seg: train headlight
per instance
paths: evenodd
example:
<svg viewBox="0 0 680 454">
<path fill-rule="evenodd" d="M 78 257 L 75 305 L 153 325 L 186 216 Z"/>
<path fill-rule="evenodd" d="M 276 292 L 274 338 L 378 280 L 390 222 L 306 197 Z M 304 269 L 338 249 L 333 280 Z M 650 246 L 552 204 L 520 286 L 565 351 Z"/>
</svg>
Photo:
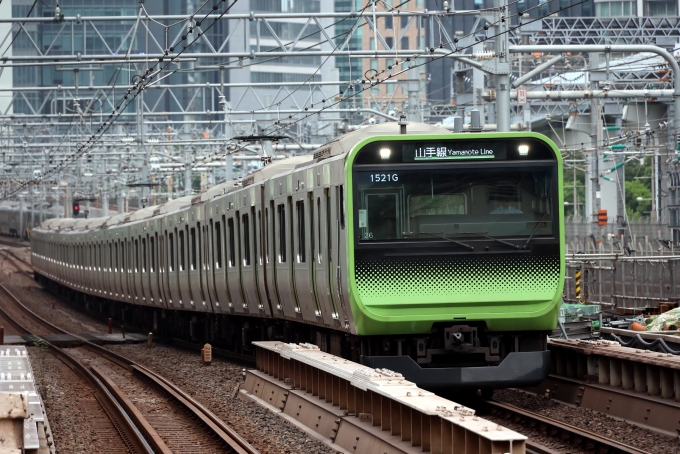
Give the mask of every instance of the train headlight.
<svg viewBox="0 0 680 454">
<path fill-rule="evenodd" d="M 388 148 L 384 148 L 380 149 L 380 155 L 381 159 L 389 159 L 391 154 L 391 150 Z"/>
<path fill-rule="evenodd" d="M 529 146 L 527 145 L 519 145 L 518 147 L 518 151 L 520 156 L 527 156 L 529 152 Z"/>
</svg>

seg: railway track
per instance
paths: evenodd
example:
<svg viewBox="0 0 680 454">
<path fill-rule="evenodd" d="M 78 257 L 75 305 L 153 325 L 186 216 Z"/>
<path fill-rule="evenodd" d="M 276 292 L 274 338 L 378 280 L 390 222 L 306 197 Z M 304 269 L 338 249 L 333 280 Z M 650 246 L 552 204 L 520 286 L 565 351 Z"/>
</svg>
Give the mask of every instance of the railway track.
<svg viewBox="0 0 680 454">
<path fill-rule="evenodd" d="M 31 265 L 25 260 L 16 255 L 12 250 L 8 249 L 0 249 L 0 253 L 17 271 L 33 279 L 33 271 Z"/>
<path fill-rule="evenodd" d="M 603 454 L 644 454 L 648 452 L 576 427 L 511 405 L 494 401 L 485 401 L 484 404 L 493 416 L 500 417 L 520 424 L 526 428 L 537 431 L 545 435 L 558 440 L 574 449 Z M 534 442 L 530 438 L 527 442 L 527 452 L 534 452 L 538 454 L 549 454 L 555 452 Z"/>
<path fill-rule="evenodd" d="M 41 326 L 42 331 L 69 335 L 81 340 L 84 346 L 73 355 L 47 342 L 49 349 L 95 390 L 97 398 L 119 433 L 129 451 L 162 453 L 181 452 L 230 452 L 246 454 L 253 454 L 258 452 L 210 411 L 201 404 L 163 377 L 128 359 L 67 332 L 40 317 L 25 306 L 1 284 L 0 291 L 13 306 L 12 313 L 0 307 L 0 314 L 19 334 L 32 334 L 38 328 L 30 329 L 23 325 Z M 138 406 L 125 394 L 125 388 L 138 397 L 141 393 L 148 398 Z M 163 416 L 153 418 L 149 416 L 155 412 Z M 154 407 L 154 402 L 163 402 Z M 87 368 L 83 362 L 90 363 Z"/>
</svg>

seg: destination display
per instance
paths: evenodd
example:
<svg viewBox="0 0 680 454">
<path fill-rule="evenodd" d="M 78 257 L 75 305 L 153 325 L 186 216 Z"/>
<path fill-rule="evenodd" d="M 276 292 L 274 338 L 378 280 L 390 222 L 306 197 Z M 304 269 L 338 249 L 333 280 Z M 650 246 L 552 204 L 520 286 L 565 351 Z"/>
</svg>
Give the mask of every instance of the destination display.
<svg viewBox="0 0 680 454">
<path fill-rule="evenodd" d="M 476 142 L 456 142 L 428 143 L 424 144 L 420 143 L 410 143 L 402 144 L 402 162 L 428 162 L 466 160 L 505 160 L 507 156 L 507 149 L 505 144 L 497 141 L 488 143 L 475 141 Z"/>
</svg>

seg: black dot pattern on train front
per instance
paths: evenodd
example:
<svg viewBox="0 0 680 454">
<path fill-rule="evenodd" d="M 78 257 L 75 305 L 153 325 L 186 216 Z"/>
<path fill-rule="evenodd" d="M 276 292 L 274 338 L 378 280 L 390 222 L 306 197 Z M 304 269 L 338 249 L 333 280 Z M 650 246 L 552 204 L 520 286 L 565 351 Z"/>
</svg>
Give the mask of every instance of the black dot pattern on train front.
<svg viewBox="0 0 680 454">
<path fill-rule="evenodd" d="M 559 258 L 555 256 L 537 257 L 499 257 L 464 260 L 449 258 L 441 258 L 393 260 L 358 261 L 355 267 L 355 276 L 359 294 L 363 297 L 407 296 L 476 295 L 516 295 L 556 289 L 559 279 Z"/>
</svg>

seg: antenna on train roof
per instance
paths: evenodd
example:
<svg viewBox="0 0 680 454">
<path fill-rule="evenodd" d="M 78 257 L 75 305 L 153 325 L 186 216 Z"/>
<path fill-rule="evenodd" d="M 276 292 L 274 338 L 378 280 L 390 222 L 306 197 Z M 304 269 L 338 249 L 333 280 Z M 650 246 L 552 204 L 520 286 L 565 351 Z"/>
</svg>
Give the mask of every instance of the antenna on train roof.
<svg viewBox="0 0 680 454">
<path fill-rule="evenodd" d="M 398 123 L 400 127 L 400 134 L 406 134 L 406 126 L 408 125 L 408 121 L 405 115 L 402 114 L 399 119 L 398 122 Z"/>
</svg>

